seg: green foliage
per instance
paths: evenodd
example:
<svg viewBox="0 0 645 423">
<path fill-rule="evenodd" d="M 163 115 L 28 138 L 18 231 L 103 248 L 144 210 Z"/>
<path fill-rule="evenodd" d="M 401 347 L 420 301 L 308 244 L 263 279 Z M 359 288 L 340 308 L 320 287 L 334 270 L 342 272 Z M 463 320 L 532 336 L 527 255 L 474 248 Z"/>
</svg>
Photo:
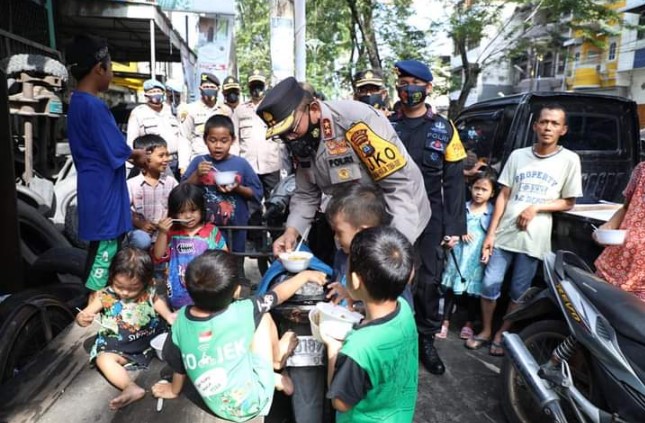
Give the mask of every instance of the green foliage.
<svg viewBox="0 0 645 423">
<path fill-rule="evenodd" d="M 271 74 L 270 35 L 270 29 L 269 0 L 237 0 L 238 11 L 237 24 L 235 35 L 235 47 L 241 86 L 246 87 L 248 77 L 255 69 L 264 71 L 268 78 Z M 243 91 L 247 91 L 244 87 Z"/>
</svg>

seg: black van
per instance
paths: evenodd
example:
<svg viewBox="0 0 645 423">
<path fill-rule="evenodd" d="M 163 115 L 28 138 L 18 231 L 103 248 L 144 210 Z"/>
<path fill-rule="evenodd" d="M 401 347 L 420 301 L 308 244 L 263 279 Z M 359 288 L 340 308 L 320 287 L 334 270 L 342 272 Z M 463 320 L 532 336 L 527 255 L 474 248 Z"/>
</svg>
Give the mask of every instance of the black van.
<svg viewBox="0 0 645 423">
<path fill-rule="evenodd" d="M 544 105 L 555 103 L 564 106 L 568 116 L 568 133 L 560 139 L 560 144 L 579 154 L 581 159 L 584 197 L 577 200 L 576 212 L 555 213 L 553 228 L 553 249 L 567 249 L 575 252 L 591 264 L 602 248 L 594 243 L 590 237 L 594 226 L 605 222 L 596 217 L 602 210 L 611 211 L 612 203 L 623 203 L 622 193 L 640 156 L 639 125 L 636 102 L 621 97 L 578 93 L 557 92 L 553 93 L 527 93 L 494 99 L 477 103 L 463 110 L 455 122 L 465 148 L 499 172 L 514 149 L 530 146 L 535 142 L 535 135 L 531 127 L 536 114 Z"/>
</svg>

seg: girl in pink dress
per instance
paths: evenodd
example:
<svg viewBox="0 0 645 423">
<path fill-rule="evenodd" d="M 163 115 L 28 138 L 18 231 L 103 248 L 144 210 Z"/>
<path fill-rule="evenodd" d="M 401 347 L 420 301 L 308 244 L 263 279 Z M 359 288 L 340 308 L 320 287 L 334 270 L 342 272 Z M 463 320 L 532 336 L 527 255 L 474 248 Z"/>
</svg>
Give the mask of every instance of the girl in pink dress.
<svg viewBox="0 0 645 423">
<path fill-rule="evenodd" d="M 645 238 L 645 162 L 637 165 L 633 171 L 629 182 L 623 193 L 625 201 L 622 207 L 618 209 L 609 221 L 602 225 L 599 229 L 628 229 L 624 244 L 615 246 L 607 246 L 595 262 L 597 275 L 613 285 L 638 296 L 641 300 L 645 301 L 645 248 L 642 248 L 642 243 Z"/>
</svg>

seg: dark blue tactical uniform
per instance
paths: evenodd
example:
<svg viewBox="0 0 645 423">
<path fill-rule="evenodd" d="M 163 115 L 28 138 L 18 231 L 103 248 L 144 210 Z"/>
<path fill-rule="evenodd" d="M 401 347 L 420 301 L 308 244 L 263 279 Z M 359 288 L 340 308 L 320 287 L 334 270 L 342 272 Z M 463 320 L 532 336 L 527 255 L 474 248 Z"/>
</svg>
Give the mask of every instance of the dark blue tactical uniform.
<svg viewBox="0 0 645 423">
<path fill-rule="evenodd" d="M 432 336 L 442 328 L 438 311 L 440 296 L 439 290 L 443 268 L 443 260 L 444 254 L 440 244 L 445 236 L 460 236 L 466 234 L 465 203 L 465 188 L 463 172 L 463 164 L 466 154 L 454 125 L 447 119 L 432 112 L 429 106 L 426 106 L 426 113 L 419 117 L 409 118 L 404 113 L 406 107 L 417 107 L 425 97 L 425 85 L 410 85 L 409 89 L 404 86 L 397 86 L 403 107 L 390 118 L 395 130 L 412 158 L 422 171 L 425 187 L 431 206 L 431 219 L 416 244 L 421 261 L 415 292 L 415 308 L 418 332 L 431 344 Z M 399 76 L 410 76 L 427 83 L 433 79 L 428 67 L 416 61 L 400 61 L 395 66 Z"/>
</svg>

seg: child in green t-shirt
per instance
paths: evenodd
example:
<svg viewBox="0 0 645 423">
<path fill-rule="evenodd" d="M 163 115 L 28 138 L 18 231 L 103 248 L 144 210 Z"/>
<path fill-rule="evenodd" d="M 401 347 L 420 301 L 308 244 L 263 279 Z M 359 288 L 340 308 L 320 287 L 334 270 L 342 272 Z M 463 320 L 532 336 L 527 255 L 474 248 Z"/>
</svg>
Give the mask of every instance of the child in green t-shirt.
<svg viewBox="0 0 645 423">
<path fill-rule="evenodd" d="M 329 391 L 327 395 L 338 412 L 336 422 L 409 422 L 413 420 L 418 384 L 418 337 L 413 314 L 407 302 L 398 298 L 413 275 L 414 254 L 412 245 L 400 232 L 390 227 L 366 228 L 356 234 L 351 242 L 347 275 L 347 289 L 352 299 L 362 301 L 365 306 L 366 317 L 342 342 L 321 333 L 327 346 Z"/>
<path fill-rule="evenodd" d="M 267 312 L 290 297 L 308 281 L 324 285 L 327 276 L 322 272 L 304 271 L 281 283 L 263 296 L 250 299 L 238 300 L 240 288 L 235 256 L 223 251 L 215 250 L 206 252 L 192 261 L 188 266 L 185 275 L 186 287 L 194 303 L 180 309 L 171 334 L 163 347 L 163 357 L 174 370 L 172 383 L 156 383 L 151 390 L 156 397 L 172 399 L 179 396 L 187 375 L 210 410 L 218 417 L 233 421 L 245 421 L 268 413 L 275 388 L 289 395 L 293 394 L 293 384 L 287 375 L 274 372 L 281 369 L 297 344 L 297 336 L 290 330 L 279 340 L 275 323 Z"/>
</svg>

